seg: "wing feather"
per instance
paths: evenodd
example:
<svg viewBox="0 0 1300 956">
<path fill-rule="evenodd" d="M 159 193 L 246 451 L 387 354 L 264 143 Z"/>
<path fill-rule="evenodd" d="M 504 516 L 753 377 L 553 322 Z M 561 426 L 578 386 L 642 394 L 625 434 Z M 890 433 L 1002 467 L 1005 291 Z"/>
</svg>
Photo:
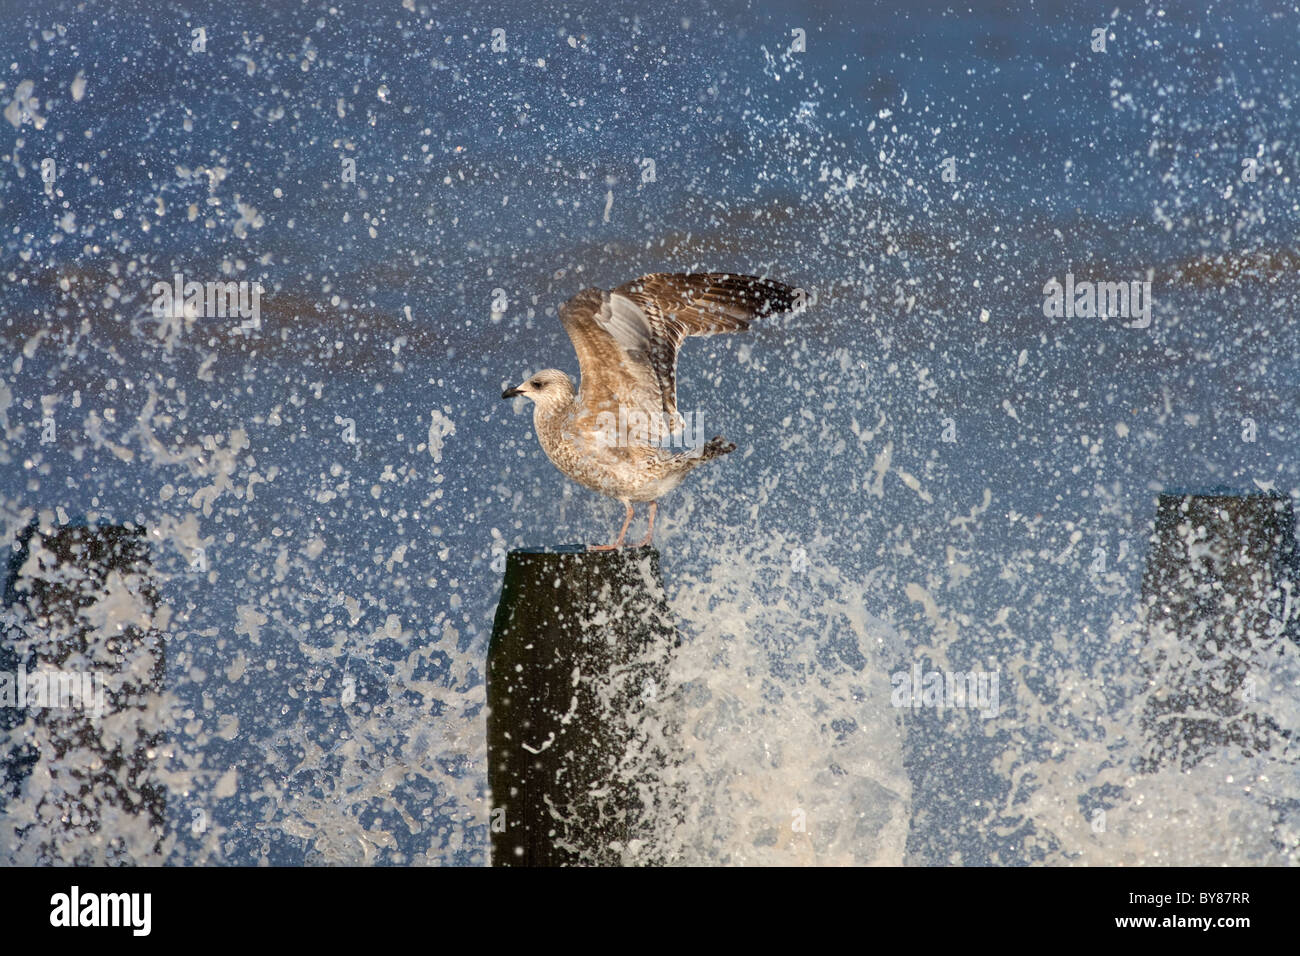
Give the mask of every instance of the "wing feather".
<svg viewBox="0 0 1300 956">
<path fill-rule="evenodd" d="M 795 306 L 797 290 L 782 283 L 752 276 L 723 273 L 659 273 L 647 275 L 609 291 L 585 289 L 562 306 L 559 314 L 578 355 L 581 374 L 581 399 L 588 407 L 624 404 L 648 410 L 662 410 L 671 418 L 676 417 L 676 367 L 678 350 L 686 337 L 742 331 L 757 317 L 789 311 Z"/>
</svg>

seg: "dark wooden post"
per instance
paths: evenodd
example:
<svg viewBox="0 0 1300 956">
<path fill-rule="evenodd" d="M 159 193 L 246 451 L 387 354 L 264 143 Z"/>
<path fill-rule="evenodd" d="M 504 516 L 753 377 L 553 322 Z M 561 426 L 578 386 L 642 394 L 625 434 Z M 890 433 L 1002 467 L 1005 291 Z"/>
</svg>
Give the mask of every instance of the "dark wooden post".
<svg viewBox="0 0 1300 956">
<path fill-rule="evenodd" d="M 76 525 L 39 531 L 33 523 L 14 546 L 5 580 L 3 634 L 0 650 L 0 809 L 14 830 L 9 839 L 27 863 L 93 865 L 157 863 L 165 833 L 165 789 L 154 771 L 165 736 L 158 725 L 165 664 L 163 636 L 151 625 L 158 605 L 144 529 L 112 525 Z M 31 777 L 41 763 L 40 787 L 33 790 Z M 107 614 L 103 627 L 95 623 L 99 613 Z M 132 834 L 124 821 L 139 821 Z"/>
<path fill-rule="evenodd" d="M 1269 749 L 1271 739 L 1281 728 L 1255 711 L 1258 677 L 1251 673 L 1278 640 L 1300 641 L 1300 579 L 1293 507 L 1285 494 L 1161 494 L 1143 580 L 1141 617 L 1146 627 L 1148 646 L 1142 660 L 1151 688 L 1141 719 L 1147 743 L 1144 770 L 1174 763 L 1186 769 L 1198 763 L 1213 747 L 1231 745 L 1251 754 Z"/>
<path fill-rule="evenodd" d="M 646 777 L 667 758 L 659 734 L 648 734 L 645 724 L 665 685 L 668 657 L 677 640 L 663 588 L 658 552 L 649 547 L 601 552 L 523 549 L 509 554 L 488 657 L 487 677 L 489 782 L 492 794 L 491 837 L 493 865 L 615 865 L 652 859 L 643 851 L 629 851 L 644 835 L 639 827 L 645 807 Z"/>
</svg>

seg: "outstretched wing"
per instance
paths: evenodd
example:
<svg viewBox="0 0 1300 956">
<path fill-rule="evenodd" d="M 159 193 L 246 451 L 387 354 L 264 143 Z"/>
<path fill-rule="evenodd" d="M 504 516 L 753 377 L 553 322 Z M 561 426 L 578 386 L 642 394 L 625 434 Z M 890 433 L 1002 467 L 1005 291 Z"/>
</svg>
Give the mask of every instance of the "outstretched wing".
<svg viewBox="0 0 1300 956">
<path fill-rule="evenodd" d="M 795 304 L 796 289 L 781 283 L 752 276 L 721 273 L 672 274 L 660 273 L 640 277 L 609 292 L 596 289 L 584 290 L 560 308 L 560 315 L 580 360 L 582 398 L 587 407 L 625 404 L 645 410 L 663 410 L 671 419 L 677 412 L 675 375 L 678 349 L 686 337 L 745 330 L 754 318 L 789 311 Z"/>
<path fill-rule="evenodd" d="M 651 333 L 645 315 L 631 299 L 594 288 L 587 288 L 560 307 L 560 318 L 573 344 L 580 366 L 580 402 L 593 414 L 605 410 L 616 410 L 619 406 L 647 411 L 658 410 L 662 404 L 661 390 L 649 357 Z"/>
</svg>

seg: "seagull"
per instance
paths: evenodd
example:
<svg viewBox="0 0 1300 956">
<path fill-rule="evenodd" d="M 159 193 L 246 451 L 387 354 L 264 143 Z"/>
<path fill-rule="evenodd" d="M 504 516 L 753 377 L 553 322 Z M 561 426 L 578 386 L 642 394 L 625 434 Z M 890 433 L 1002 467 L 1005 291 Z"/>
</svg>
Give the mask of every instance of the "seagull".
<svg viewBox="0 0 1300 956">
<path fill-rule="evenodd" d="M 734 450 L 736 446 L 719 435 L 698 448 L 676 453 L 663 446 L 681 433 L 684 422 L 677 408 L 676 367 L 678 350 L 686 337 L 744 331 L 755 318 L 792 311 L 803 300 L 799 290 L 767 278 L 723 273 L 652 273 L 608 291 L 595 288 L 584 289 L 560 307 L 560 318 L 577 354 L 581 379 L 577 392 L 565 371 L 545 368 L 502 394 L 503 400 L 523 396 L 534 403 L 534 428 L 544 452 L 562 473 L 585 487 L 623 503 L 627 515 L 613 544 L 588 546 L 590 551 L 620 549 L 634 514 L 633 503 L 649 502 L 649 523 L 641 548 L 651 544 L 658 499 L 679 485 L 695 467 Z"/>
</svg>

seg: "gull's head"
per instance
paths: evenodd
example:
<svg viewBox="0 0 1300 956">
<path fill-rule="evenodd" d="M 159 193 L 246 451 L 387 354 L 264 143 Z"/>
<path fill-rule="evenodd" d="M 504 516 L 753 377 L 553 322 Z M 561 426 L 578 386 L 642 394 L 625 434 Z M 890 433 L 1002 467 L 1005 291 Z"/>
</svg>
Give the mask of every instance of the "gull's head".
<svg viewBox="0 0 1300 956">
<path fill-rule="evenodd" d="M 527 398 L 543 409 L 561 406 L 572 400 L 574 393 L 572 382 L 564 372 L 556 369 L 544 369 L 531 376 L 518 386 L 504 390 L 502 396 L 503 400 L 520 396 Z"/>
</svg>

